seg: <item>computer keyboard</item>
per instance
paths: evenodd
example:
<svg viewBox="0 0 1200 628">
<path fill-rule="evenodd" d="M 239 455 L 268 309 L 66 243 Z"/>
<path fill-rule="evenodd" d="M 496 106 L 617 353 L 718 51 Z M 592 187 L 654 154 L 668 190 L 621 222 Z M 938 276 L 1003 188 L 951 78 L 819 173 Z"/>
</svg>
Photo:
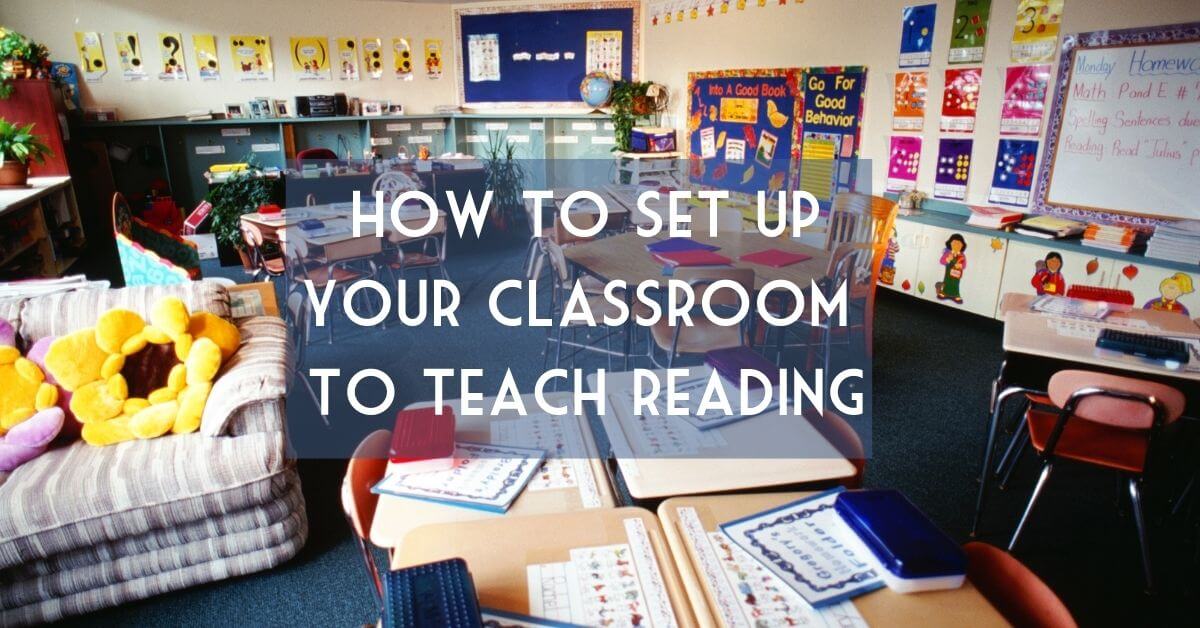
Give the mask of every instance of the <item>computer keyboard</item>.
<svg viewBox="0 0 1200 628">
<path fill-rule="evenodd" d="M 1188 348 L 1186 344 L 1178 340 L 1151 335 L 1106 328 L 1101 330 L 1096 340 L 1096 347 L 1111 350 L 1152 360 L 1174 362 L 1180 364 L 1188 364 L 1190 356 Z"/>
</svg>

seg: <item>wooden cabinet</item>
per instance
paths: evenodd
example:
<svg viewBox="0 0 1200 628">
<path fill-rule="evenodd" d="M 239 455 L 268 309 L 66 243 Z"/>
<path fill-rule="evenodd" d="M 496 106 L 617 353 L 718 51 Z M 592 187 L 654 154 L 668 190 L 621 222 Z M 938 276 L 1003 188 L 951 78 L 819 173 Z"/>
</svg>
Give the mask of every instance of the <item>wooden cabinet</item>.
<svg viewBox="0 0 1200 628">
<path fill-rule="evenodd" d="M 1004 264 L 1004 268 L 998 294 L 1015 293 L 1036 295 L 1043 294 L 1065 294 L 1070 286 L 1079 285 L 1110 287 L 1114 272 L 1114 260 L 1056 246 L 1052 243 L 1040 245 L 1019 241 L 1010 241 Z M 1000 316 L 998 310 L 995 315 Z"/>
<path fill-rule="evenodd" d="M 1153 309 L 1172 309 L 1185 312 L 1191 317 L 1200 317 L 1200 272 L 1192 272 L 1182 271 L 1140 263 L 1117 263 L 1114 271 L 1115 281 L 1114 287 L 1131 291 L 1134 296 L 1135 307 Z"/>
<path fill-rule="evenodd" d="M 14 124 L 34 124 L 33 133 L 41 137 L 52 152 L 46 156 L 45 163 L 31 163 L 31 176 L 68 175 L 67 157 L 64 145 L 63 127 L 65 123 L 63 102 L 58 90 L 54 87 L 50 80 L 18 79 L 13 81 L 13 94 L 8 98 L 0 101 L 0 117 Z"/>
<path fill-rule="evenodd" d="M 70 177 L 31 177 L 29 188 L 0 191 L 0 280 L 6 280 L 61 276 L 76 259 L 85 241 Z"/>
</svg>

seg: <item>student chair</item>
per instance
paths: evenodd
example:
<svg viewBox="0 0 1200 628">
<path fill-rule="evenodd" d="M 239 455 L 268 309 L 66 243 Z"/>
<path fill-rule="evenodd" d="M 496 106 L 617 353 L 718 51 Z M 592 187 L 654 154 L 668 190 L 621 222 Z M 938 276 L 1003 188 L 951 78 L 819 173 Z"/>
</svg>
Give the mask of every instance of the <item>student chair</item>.
<svg viewBox="0 0 1200 628">
<path fill-rule="evenodd" d="M 554 368 L 558 368 L 564 359 L 573 360 L 579 353 L 587 351 L 598 353 L 607 357 L 610 370 L 612 357 L 623 357 L 623 354 L 613 349 L 611 340 L 620 328 L 605 328 L 602 336 L 581 342 L 578 337 L 578 330 L 583 329 L 586 335 L 591 329 L 582 321 L 571 321 L 566 325 L 559 324 L 569 296 L 576 282 L 573 278 L 561 246 L 552 239 L 542 243 L 552 276 L 549 303 L 550 318 L 553 322 L 547 333 L 544 354 L 544 369 L 549 359 L 551 344 L 555 349 Z M 608 316 L 615 317 L 619 313 L 617 307 L 606 300 L 601 294 L 588 293 L 588 305 L 597 322 Z M 564 357 L 563 346 L 569 347 L 572 351 Z M 564 337 L 569 327 L 571 334 L 570 340 Z M 597 346 L 600 341 L 605 341 L 605 348 Z M 583 291 L 588 292 L 586 284 Z"/>
<path fill-rule="evenodd" d="M 383 477 L 387 467 L 391 433 L 387 430 L 378 430 L 368 435 L 357 447 L 348 463 L 341 489 L 341 500 L 344 513 L 352 531 L 370 580 L 378 611 L 382 615 L 384 607 L 384 593 L 382 580 L 368 541 L 371 528 L 380 496 L 371 492 L 371 488 Z"/>
<path fill-rule="evenodd" d="M 377 191 L 383 191 L 383 203 L 389 206 L 403 192 L 422 189 L 424 187 L 419 180 L 405 173 L 397 171 L 391 171 L 380 174 L 372 183 L 371 194 L 372 200 Z"/>
<path fill-rule="evenodd" d="M 342 293 L 341 299 L 335 295 L 331 298 L 334 306 L 342 307 L 345 293 L 350 283 L 363 279 L 371 278 L 377 275 L 377 268 L 372 260 L 362 258 L 328 263 L 310 259 L 308 245 L 298 234 L 290 234 L 284 243 L 285 275 L 287 279 L 287 288 L 284 294 L 289 296 L 294 291 L 300 292 L 305 290 L 304 285 L 305 280 L 311 281 L 315 290 L 321 292 L 330 281 L 336 280 L 335 290 Z M 332 345 L 334 333 L 333 316 L 328 316 L 326 322 L 328 329 L 328 342 Z M 365 263 L 368 270 L 362 270 L 352 267 L 353 263 Z"/>
<path fill-rule="evenodd" d="M 846 243 L 877 244 L 886 243 L 893 227 L 898 209 L 896 202 L 886 198 L 858 193 L 844 192 L 836 195 L 833 200 L 826 227 L 825 249 L 833 251 L 839 244 Z M 878 258 L 878 263 L 882 264 L 882 254 Z"/>
<path fill-rule="evenodd" d="M 388 231 L 388 240 L 393 246 L 381 254 L 385 256 L 384 262 L 394 282 L 398 279 L 402 279 L 408 270 L 424 270 L 428 279 L 432 279 L 432 272 L 436 269 L 444 280 L 450 280 L 446 265 L 448 229 L 446 215 L 440 215 L 433 228 L 427 235 L 416 238 L 409 238 L 402 236 L 397 232 Z"/>
<path fill-rule="evenodd" d="M 967 556 L 967 575 L 969 580 L 1009 623 L 1015 626 L 1038 628 L 1074 628 L 1076 624 L 1069 611 L 1054 592 L 1035 574 L 1019 561 L 1003 550 L 981 542 L 969 542 L 962 547 Z"/>
<path fill-rule="evenodd" d="M 752 268 L 695 267 L 676 269 L 673 278 L 687 283 L 693 288 L 696 304 L 691 313 L 693 326 L 674 325 L 664 316 L 650 328 L 651 343 L 646 354 L 657 367 L 663 367 L 655 355 L 655 347 L 667 353 L 666 368 L 671 368 L 678 354 L 702 354 L 712 350 L 736 347 L 746 344 L 748 339 L 747 329 L 754 316 L 749 314 L 741 324 L 730 326 L 721 326 L 707 319 L 699 306 L 716 281 L 731 280 L 741 285 L 752 300 L 755 290 L 755 275 Z M 741 305 L 737 294 L 727 287 L 713 292 L 710 302 L 713 306 L 736 308 Z"/>
<path fill-rule="evenodd" d="M 1085 370 L 1063 370 L 1051 376 L 1047 394 L 1053 405 L 1052 410 L 1031 404 L 1025 414 L 1025 430 L 1021 431 L 1022 451 L 1028 441 L 1043 461 L 1043 467 L 1029 501 L 1014 531 L 1008 550 L 1013 551 L 1056 464 L 1063 459 L 1114 470 L 1126 476 L 1142 556 L 1144 575 L 1148 591 L 1153 588 L 1150 548 L 1142 501 L 1142 490 L 1151 444 L 1165 426 L 1176 420 L 1183 413 L 1185 398 L 1179 390 L 1160 383 Z M 1008 463 L 1015 466 L 1021 450 Z"/>
<path fill-rule="evenodd" d="M 717 215 L 716 224 L 718 234 L 728 234 L 739 233 L 745 230 L 745 224 L 743 215 L 738 209 L 720 208 L 716 210 Z M 691 212 L 691 229 L 694 234 L 705 235 L 709 234 L 709 225 L 711 210 L 706 207 L 696 207 Z"/>
<path fill-rule="evenodd" d="M 328 148 L 322 147 L 315 147 L 302 150 L 297 153 L 295 158 L 296 170 L 302 170 L 305 162 L 323 162 L 319 164 L 322 166 L 327 162 L 334 162 L 338 161 L 338 157 L 334 151 Z"/>
<path fill-rule="evenodd" d="M 243 221 L 241 227 L 243 240 L 254 271 L 253 281 L 261 281 L 283 276 L 285 271 L 285 261 L 280 253 L 271 254 L 264 250 L 266 241 L 261 230 L 257 225 Z"/>
</svg>

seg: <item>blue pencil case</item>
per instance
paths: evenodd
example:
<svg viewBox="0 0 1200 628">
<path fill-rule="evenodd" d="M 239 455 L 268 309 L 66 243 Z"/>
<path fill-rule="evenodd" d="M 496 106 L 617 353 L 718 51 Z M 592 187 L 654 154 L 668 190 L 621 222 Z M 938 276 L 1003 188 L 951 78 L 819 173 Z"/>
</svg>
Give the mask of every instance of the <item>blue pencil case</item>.
<svg viewBox="0 0 1200 628">
<path fill-rule="evenodd" d="M 414 628 L 428 626 L 443 626 L 457 628 L 473 628 L 482 627 L 481 612 L 472 578 L 465 561 L 461 557 L 387 572 L 385 579 L 385 609 L 382 623 L 385 628 Z"/>
<path fill-rule="evenodd" d="M 881 573 L 889 588 L 900 593 L 905 593 L 956 588 L 962 585 L 966 572 L 966 557 L 961 547 L 943 532 L 900 492 L 893 490 L 866 490 L 862 491 L 847 491 L 839 494 L 835 502 L 835 510 L 863 541 L 882 566 Z"/>
</svg>

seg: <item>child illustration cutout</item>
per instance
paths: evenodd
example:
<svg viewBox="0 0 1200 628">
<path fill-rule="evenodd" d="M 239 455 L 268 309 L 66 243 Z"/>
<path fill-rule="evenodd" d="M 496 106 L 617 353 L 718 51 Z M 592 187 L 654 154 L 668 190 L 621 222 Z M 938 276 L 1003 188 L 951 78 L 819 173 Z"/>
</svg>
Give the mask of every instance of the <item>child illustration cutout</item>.
<svg viewBox="0 0 1200 628">
<path fill-rule="evenodd" d="M 1067 286 L 1061 270 L 1063 263 L 1062 256 L 1057 252 L 1052 251 L 1047 254 L 1044 260 L 1038 260 L 1035 264 L 1036 271 L 1031 283 L 1038 296 L 1047 295 L 1066 295 Z"/>
<path fill-rule="evenodd" d="M 957 304 L 963 304 L 960 288 L 960 284 L 967 261 L 965 254 L 967 246 L 964 238 L 961 234 L 955 233 L 950 236 L 946 242 L 944 251 L 940 259 L 940 264 L 945 267 L 943 281 L 935 284 L 937 299 L 942 300 L 950 300 Z"/>
<path fill-rule="evenodd" d="M 882 259 L 879 282 L 885 285 L 893 285 L 896 272 L 896 256 L 900 250 L 897 231 L 894 227 L 888 242 L 883 261 Z"/>
<path fill-rule="evenodd" d="M 1182 272 L 1178 272 L 1163 279 L 1159 285 L 1160 296 L 1145 303 L 1142 309 L 1174 312 L 1189 316 L 1189 311 L 1179 300 L 1183 295 L 1190 294 L 1194 291 L 1194 284 L 1190 275 Z"/>
</svg>

